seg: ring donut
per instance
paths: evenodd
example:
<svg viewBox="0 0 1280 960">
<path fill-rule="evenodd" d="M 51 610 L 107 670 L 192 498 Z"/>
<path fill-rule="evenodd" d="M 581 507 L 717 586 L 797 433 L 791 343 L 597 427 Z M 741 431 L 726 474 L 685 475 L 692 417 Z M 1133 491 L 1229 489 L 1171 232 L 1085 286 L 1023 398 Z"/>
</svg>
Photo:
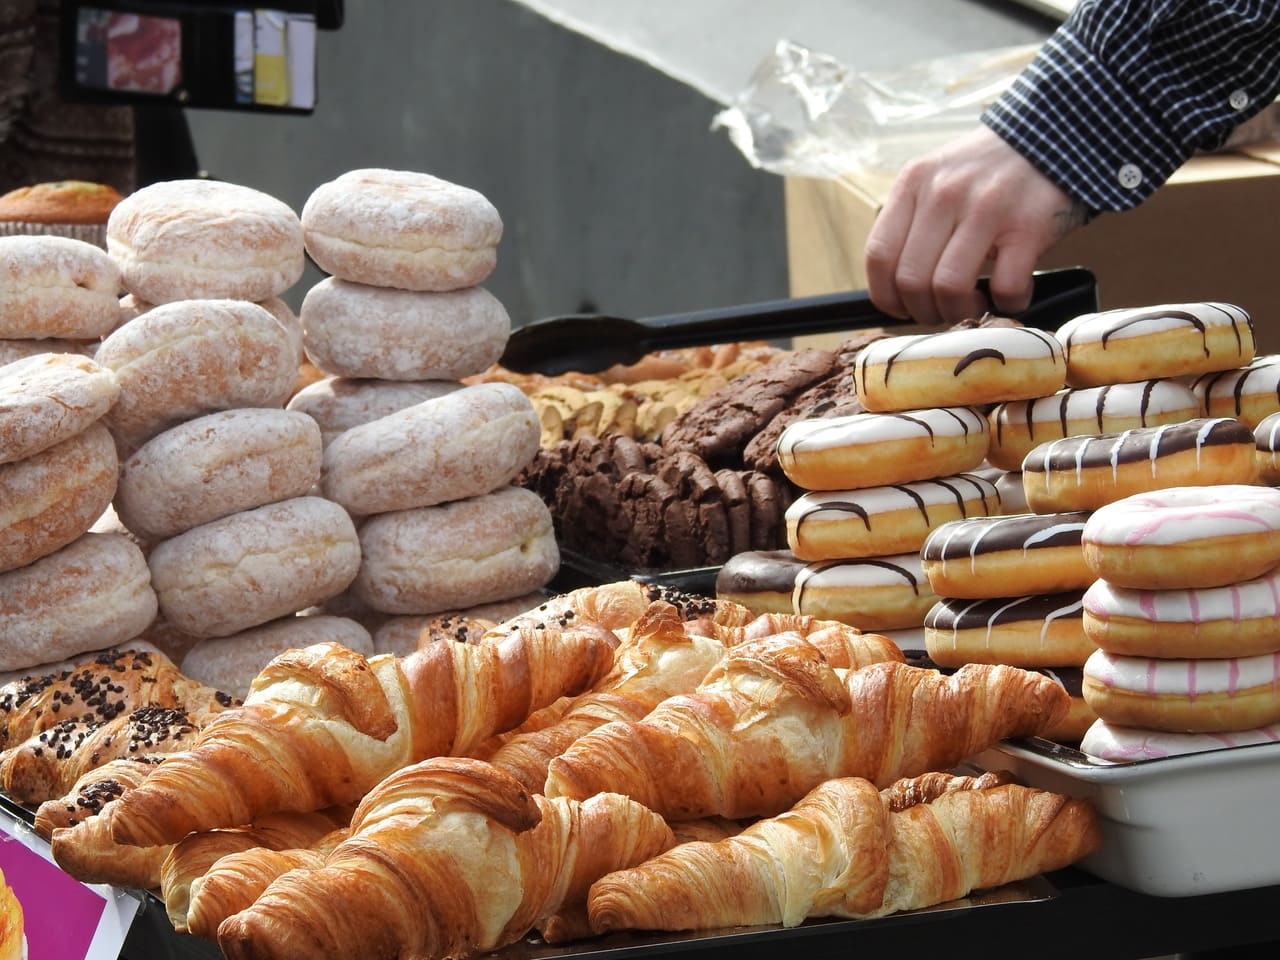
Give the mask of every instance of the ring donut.
<svg viewBox="0 0 1280 960">
<path fill-rule="evenodd" d="M 1080 751 L 1093 759 L 1116 763 L 1159 759 L 1228 748 L 1233 748 L 1280 741 L 1280 724 L 1272 724 L 1248 730 L 1213 733 L 1177 733 L 1117 725 L 1098 719 L 1092 723 L 1081 738 Z"/>
<path fill-rule="evenodd" d="M 1246 484 L 1221 484 L 1209 486 L 1185 486 L 1136 494 L 1102 506 L 1090 516 L 1081 535 L 1084 558 L 1095 575 L 1118 587 L 1151 590 L 1215 587 L 1253 579 L 1280 565 L 1280 489 Z"/>
<path fill-rule="evenodd" d="M 1201 374 L 1243 366 L 1253 360 L 1255 347 L 1251 317 L 1244 309 L 1229 303 L 1201 302 L 1120 309 L 1084 314 L 1064 323 L 1056 332 L 1066 356 L 1068 386 L 1078 387 Z"/>
<path fill-rule="evenodd" d="M 1004 597 L 1056 593 L 1086 589 L 1096 578 L 1082 556 L 1081 536 L 1088 514 L 1081 512 L 1057 514 L 1021 514 L 965 519 L 942 524 L 931 532 L 920 550 L 922 568 L 934 593 L 941 597 L 956 598 Z"/>
<path fill-rule="evenodd" d="M 967 663 L 1006 664 L 1021 667 L 1058 667 L 1082 665 L 1097 648 L 1085 635 L 1082 626 L 1081 591 L 1057 594 L 1006 598 L 962 599 L 940 599 L 929 612 L 924 623 L 926 647 L 930 657 L 941 666 L 957 667 Z"/>
<path fill-rule="evenodd" d="M 879 412 L 918 409 L 933 406 L 969 406 L 1051 395 L 1065 385 L 1065 367 L 1062 346 L 1054 336 L 1031 327 L 984 327 L 886 338 L 869 344 L 858 353 L 853 369 L 854 385 L 859 399 L 868 411 Z"/>
<path fill-rule="evenodd" d="M 816 491 L 803 494 L 787 508 L 784 515 L 789 546 L 796 557 L 807 562 L 882 556 L 918 551 L 931 530 L 942 523 L 972 516 L 986 516 L 999 512 L 999 497 L 992 482 L 972 474 L 961 474 L 949 477 L 847 491 Z"/>
<path fill-rule="evenodd" d="M 1071 437 L 1040 444 L 1027 455 L 1021 469 L 1026 500 L 1033 513 L 1090 511 L 1131 495 L 1171 487 L 1253 483 L 1258 475 L 1253 431 L 1239 421 L 1229 418 L 1201 418 L 1180 423 L 1094 436 Z"/>
<path fill-rule="evenodd" d="M 795 613 L 848 624 L 866 632 L 875 632 L 920 627 L 937 599 L 922 572 L 919 552 L 896 555 L 827 561 L 806 565 L 795 578 L 793 605 Z"/>
<path fill-rule="evenodd" d="M 725 561 L 716 574 L 715 593 L 717 598 L 737 603 L 757 614 L 772 613 L 794 614 L 793 597 L 796 576 L 807 564 L 794 556 L 790 550 L 747 550 L 735 554 Z"/>
<path fill-rule="evenodd" d="M 1253 428 L 1266 417 L 1280 410 L 1280 355 L 1268 355 L 1254 358 L 1247 366 L 1203 375 L 1195 380 L 1191 388 L 1201 404 L 1201 415 L 1235 417 Z"/>
<path fill-rule="evenodd" d="M 1121 588 L 1099 579 L 1084 594 L 1084 630 L 1096 646 L 1120 656 L 1172 658 L 1222 658 L 1255 656 L 1280 650 L 1280 634 L 1275 626 L 1280 617 L 1280 571 L 1274 570 L 1263 576 L 1243 582 L 1205 588 L 1142 590 Z"/>
<path fill-rule="evenodd" d="M 1113 724 L 1176 732 L 1205 733 L 1247 730 L 1280 722 L 1280 652 L 1249 657 L 1216 659 L 1162 659 L 1118 656 L 1098 649 L 1084 664 L 1083 694 L 1099 717 Z"/>
<path fill-rule="evenodd" d="M 806 419 L 794 422 L 783 429 L 776 447 L 781 470 L 795 485 L 808 490 L 841 490 L 909 482 L 967 472 L 978 466 L 986 455 L 988 443 L 988 422 L 982 415 L 969 407 L 937 407 L 891 413 L 861 413 L 838 417 Z"/>
<path fill-rule="evenodd" d="M 1149 380 L 1133 383 L 1119 383 L 1087 388 L 1067 388 L 1051 396 L 1000 404 L 989 413 L 991 433 L 987 458 L 993 465 L 1016 472 L 1028 453 L 1040 443 L 1072 436 L 1114 433 L 1130 429 L 1182 422 L 1202 415 L 1200 403 L 1191 388 L 1175 380 Z"/>
<path fill-rule="evenodd" d="M 1277 458 L 1277 446 L 1280 441 L 1280 412 L 1264 418 L 1254 430 L 1255 442 L 1255 456 L 1261 482 L 1272 485 L 1280 484 L 1280 458 Z"/>
</svg>

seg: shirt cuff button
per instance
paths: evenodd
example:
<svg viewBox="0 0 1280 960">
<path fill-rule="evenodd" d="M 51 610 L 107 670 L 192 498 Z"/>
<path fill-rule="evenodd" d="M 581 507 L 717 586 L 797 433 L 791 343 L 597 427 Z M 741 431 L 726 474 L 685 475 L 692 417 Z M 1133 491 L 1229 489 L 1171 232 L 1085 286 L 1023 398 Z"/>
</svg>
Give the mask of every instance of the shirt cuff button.
<svg viewBox="0 0 1280 960">
<path fill-rule="evenodd" d="M 1249 106 L 1251 99 L 1246 91 L 1242 89 L 1237 89 L 1230 94 L 1228 101 L 1231 108 L 1238 112 L 1244 110 Z"/>
<path fill-rule="evenodd" d="M 1123 165 L 1118 171 L 1117 175 L 1119 184 L 1124 188 L 1130 190 L 1137 188 L 1143 181 L 1144 177 L 1137 165 L 1130 163 Z"/>
</svg>

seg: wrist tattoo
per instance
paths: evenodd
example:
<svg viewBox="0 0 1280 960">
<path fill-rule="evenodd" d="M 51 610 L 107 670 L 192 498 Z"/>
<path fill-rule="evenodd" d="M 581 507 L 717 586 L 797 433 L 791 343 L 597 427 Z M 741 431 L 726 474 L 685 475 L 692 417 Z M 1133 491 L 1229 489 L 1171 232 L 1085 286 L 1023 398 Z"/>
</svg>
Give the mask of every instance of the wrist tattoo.
<svg viewBox="0 0 1280 960">
<path fill-rule="evenodd" d="M 1083 225 L 1088 221 L 1087 209 L 1082 202 L 1073 200 L 1067 209 L 1057 211 L 1053 216 L 1055 228 L 1056 239 L 1061 239 L 1074 229 Z"/>
</svg>

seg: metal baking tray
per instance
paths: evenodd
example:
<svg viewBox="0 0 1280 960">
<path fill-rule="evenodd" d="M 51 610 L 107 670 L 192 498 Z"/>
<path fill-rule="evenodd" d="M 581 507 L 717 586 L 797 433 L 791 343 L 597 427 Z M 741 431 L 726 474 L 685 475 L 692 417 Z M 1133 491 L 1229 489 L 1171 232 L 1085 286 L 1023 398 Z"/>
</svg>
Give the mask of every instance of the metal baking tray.
<svg viewBox="0 0 1280 960">
<path fill-rule="evenodd" d="M 1102 817 L 1103 842 L 1098 852 L 1080 862 L 1080 868 L 1127 889 L 1162 897 L 1180 897 L 1240 890 L 1280 883 L 1280 832 L 1275 829 L 1273 804 L 1280 795 L 1280 743 L 1266 743 L 1163 758 L 1117 763 L 1095 760 L 1072 748 L 1037 737 L 1001 743 L 976 757 L 972 765 L 983 770 L 1008 770 L 1024 784 L 1091 800 Z"/>
</svg>

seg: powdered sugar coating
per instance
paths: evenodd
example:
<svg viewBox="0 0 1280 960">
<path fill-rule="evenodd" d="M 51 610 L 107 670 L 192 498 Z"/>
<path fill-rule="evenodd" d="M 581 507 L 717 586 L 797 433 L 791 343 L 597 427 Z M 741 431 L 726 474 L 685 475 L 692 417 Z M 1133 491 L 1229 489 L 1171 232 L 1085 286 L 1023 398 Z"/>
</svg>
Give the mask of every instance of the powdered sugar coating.
<svg viewBox="0 0 1280 960">
<path fill-rule="evenodd" d="M 14 462 L 33 455 L 80 432 L 107 412 L 118 397 L 119 387 L 114 372 L 91 359 L 77 354 L 43 354 L 0 366 L 0 463 Z"/>
<path fill-rule="evenodd" d="M 448 380 L 393 380 L 377 378 L 348 378 L 331 376 L 308 385 L 295 393 L 288 402 L 287 409 L 303 412 L 312 417 L 320 427 L 322 442 L 325 447 L 335 438 L 350 428 L 368 423 L 422 402 L 444 396 L 463 388 L 460 382 Z"/>
<path fill-rule="evenodd" d="M 11 339 L 64 338 L 74 340 L 92 340 L 103 336 L 116 326 L 119 316 L 118 300 L 121 278 L 119 267 L 102 249 L 85 241 L 53 236 L 10 236 L 0 239 L 0 338 Z"/>
</svg>

